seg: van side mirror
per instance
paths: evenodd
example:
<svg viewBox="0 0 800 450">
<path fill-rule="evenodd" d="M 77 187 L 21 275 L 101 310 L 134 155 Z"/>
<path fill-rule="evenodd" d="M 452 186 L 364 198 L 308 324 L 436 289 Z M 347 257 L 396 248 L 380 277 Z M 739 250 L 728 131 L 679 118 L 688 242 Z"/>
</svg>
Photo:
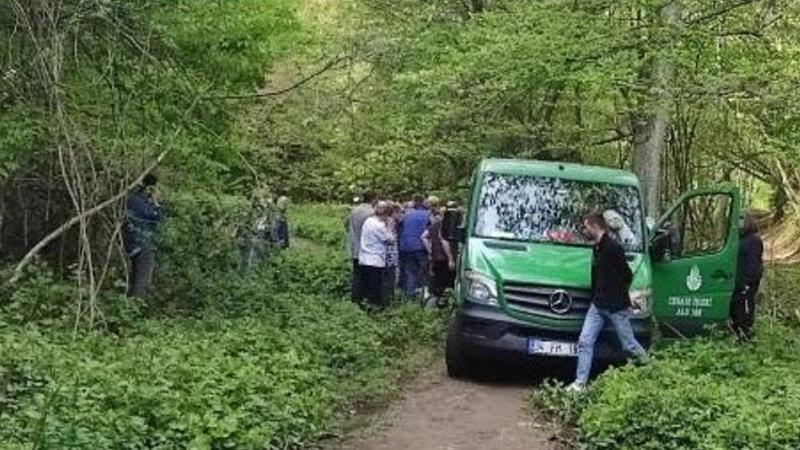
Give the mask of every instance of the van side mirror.
<svg viewBox="0 0 800 450">
<path fill-rule="evenodd" d="M 462 226 L 460 226 L 456 228 L 455 233 L 455 237 L 457 242 L 464 243 L 466 242 L 466 227 Z"/>
</svg>

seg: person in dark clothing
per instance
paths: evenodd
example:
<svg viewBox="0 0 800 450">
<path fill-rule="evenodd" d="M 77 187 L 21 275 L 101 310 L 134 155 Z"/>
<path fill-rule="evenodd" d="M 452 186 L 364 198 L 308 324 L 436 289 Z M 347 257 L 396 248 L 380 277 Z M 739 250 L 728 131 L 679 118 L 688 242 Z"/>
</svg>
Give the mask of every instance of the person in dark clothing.
<svg viewBox="0 0 800 450">
<path fill-rule="evenodd" d="M 731 320 L 734 331 L 742 341 L 748 341 L 752 336 L 752 330 L 755 318 L 756 299 L 763 273 L 763 242 L 758 233 L 758 227 L 754 217 L 748 213 L 743 213 L 740 219 L 740 238 L 735 289 L 731 304 Z"/>
<path fill-rule="evenodd" d="M 594 349 L 598 336 L 607 321 L 613 325 L 624 351 L 644 362 L 647 358 L 646 352 L 634 336 L 630 322 L 631 303 L 628 291 L 633 277 L 632 271 L 628 265 L 623 247 L 611 238 L 606 222 L 602 214 L 592 214 L 584 220 L 585 234 L 594 243 L 592 269 L 592 303 L 585 319 L 578 343 L 578 363 L 575 382 L 568 388 L 577 392 L 585 388 L 590 374 Z"/>
<path fill-rule="evenodd" d="M 442 221 L 442 238 L 449 244 L 454 263 L 458 260 L 459 249 L 458 230 L 462 225 L 464 212 L 455 201 L 449 201 L 444 211 Z M 455 280 L 455 264 L 451 273 L 452 282 L 448 287 L 453 289 Z"/>
<path fill-rule="evenodd" d="M 130 260 L 127 295 L 131 297 L 144 298 L 151 286 L 155 265 L 155 245 L 154 240 L 158 225 L 161 220 L 161 210 L 155 195 L 157 180 L 156 175 L 148 174 L 143 180 L 142 184 L 128 196 L 125 205 L 126 219 L 123 226 L 124 233 L 123 238 L 126 251 Z"/>
<path fill-rule="evenodd" d="M 395 291 L 397 284 L 399 261 L 399 253 L 397 241 L 396 239 L 387 245 L 386 264 L 383 281 L 384 297 L 385 301 L 390 304 L 395 301 Z M 402 209 L 400 205 L 389 201 L 390 205 L 391 213 L 388 219 L 387 226 L 396 238 L 398 225 L 402 213 Z"/>
<path fill-rule="evenodd" d="M 290 201 L 288 197 L 282 196 L 276 201 L 276 212 L 273 225 L 273 239 L 279 249 L 285 249 L 289 247 L 289 228 L 287 214 Z"/>
<path fill-rule="evenodd" d="M 427 230 L 423 233 L 422 239 L 429 256 L 430 262 L 430 285 L 429 289 L 430 297 L 427 302 L 426 307 L 443 306 L 443 301 L 444 295 L 448 287 L 452 286 L 454 279 L 455 260 L 448 241 L 442 236 L 443 217 L 440 211 L 433 210 L 431 223 Z"/>
</svg>

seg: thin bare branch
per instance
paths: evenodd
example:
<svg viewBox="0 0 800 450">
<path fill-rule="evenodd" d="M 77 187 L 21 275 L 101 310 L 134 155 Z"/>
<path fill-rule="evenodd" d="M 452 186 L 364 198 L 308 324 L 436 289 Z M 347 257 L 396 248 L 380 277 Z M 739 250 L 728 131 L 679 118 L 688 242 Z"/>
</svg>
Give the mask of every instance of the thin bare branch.
<svg viewBox="0 0 800 450">
<path fill-rule="evenodd" d="M 222 95 L 212 95 L 203 97 L 202 100 L 225 99 L 235 100 L 236 99 L 247 99 L 260 98 L 283 95 L 302 86 L 307 83 L 333 68 L 346 58 L 346 55 L 341 54 L 330 60 L 319 69 L 287 87 L 275 91 L 261 92 L 246 94 Z"/>
</svg>

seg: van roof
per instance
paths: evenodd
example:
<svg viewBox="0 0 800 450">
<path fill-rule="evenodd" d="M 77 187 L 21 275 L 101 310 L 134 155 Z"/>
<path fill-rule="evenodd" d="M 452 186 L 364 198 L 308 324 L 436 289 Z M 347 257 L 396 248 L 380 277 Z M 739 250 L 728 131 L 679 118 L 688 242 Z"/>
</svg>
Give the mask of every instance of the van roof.
<svg viewBox="0 0 800 450">
<path fill-rule="evenodd" d="M 487 172 L 517 175 L 526 175 L 561 178 L 583 181 L 607 183 L 640 187 L 640 183 L 636 175 L 628 171 L 603 167 L 561 162 L 554 162 L 518 159 L 484 159 L 479 166 L 480 172 Z"/>
</svg>

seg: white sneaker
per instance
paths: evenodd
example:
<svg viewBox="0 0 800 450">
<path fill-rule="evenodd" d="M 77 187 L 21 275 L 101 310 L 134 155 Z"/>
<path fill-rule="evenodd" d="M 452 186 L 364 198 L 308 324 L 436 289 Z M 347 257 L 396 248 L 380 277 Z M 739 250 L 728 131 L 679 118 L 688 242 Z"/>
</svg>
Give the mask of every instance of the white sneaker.
<svg viewBox="0 0 800 450">
<path fill-rule="evenodd" d="M 566 389 L 567 392 L 573 392 L 577 393 L 582 392 L 586 389 L 586 385 L 576 382 L 571 383 Z"/>
</svg>

